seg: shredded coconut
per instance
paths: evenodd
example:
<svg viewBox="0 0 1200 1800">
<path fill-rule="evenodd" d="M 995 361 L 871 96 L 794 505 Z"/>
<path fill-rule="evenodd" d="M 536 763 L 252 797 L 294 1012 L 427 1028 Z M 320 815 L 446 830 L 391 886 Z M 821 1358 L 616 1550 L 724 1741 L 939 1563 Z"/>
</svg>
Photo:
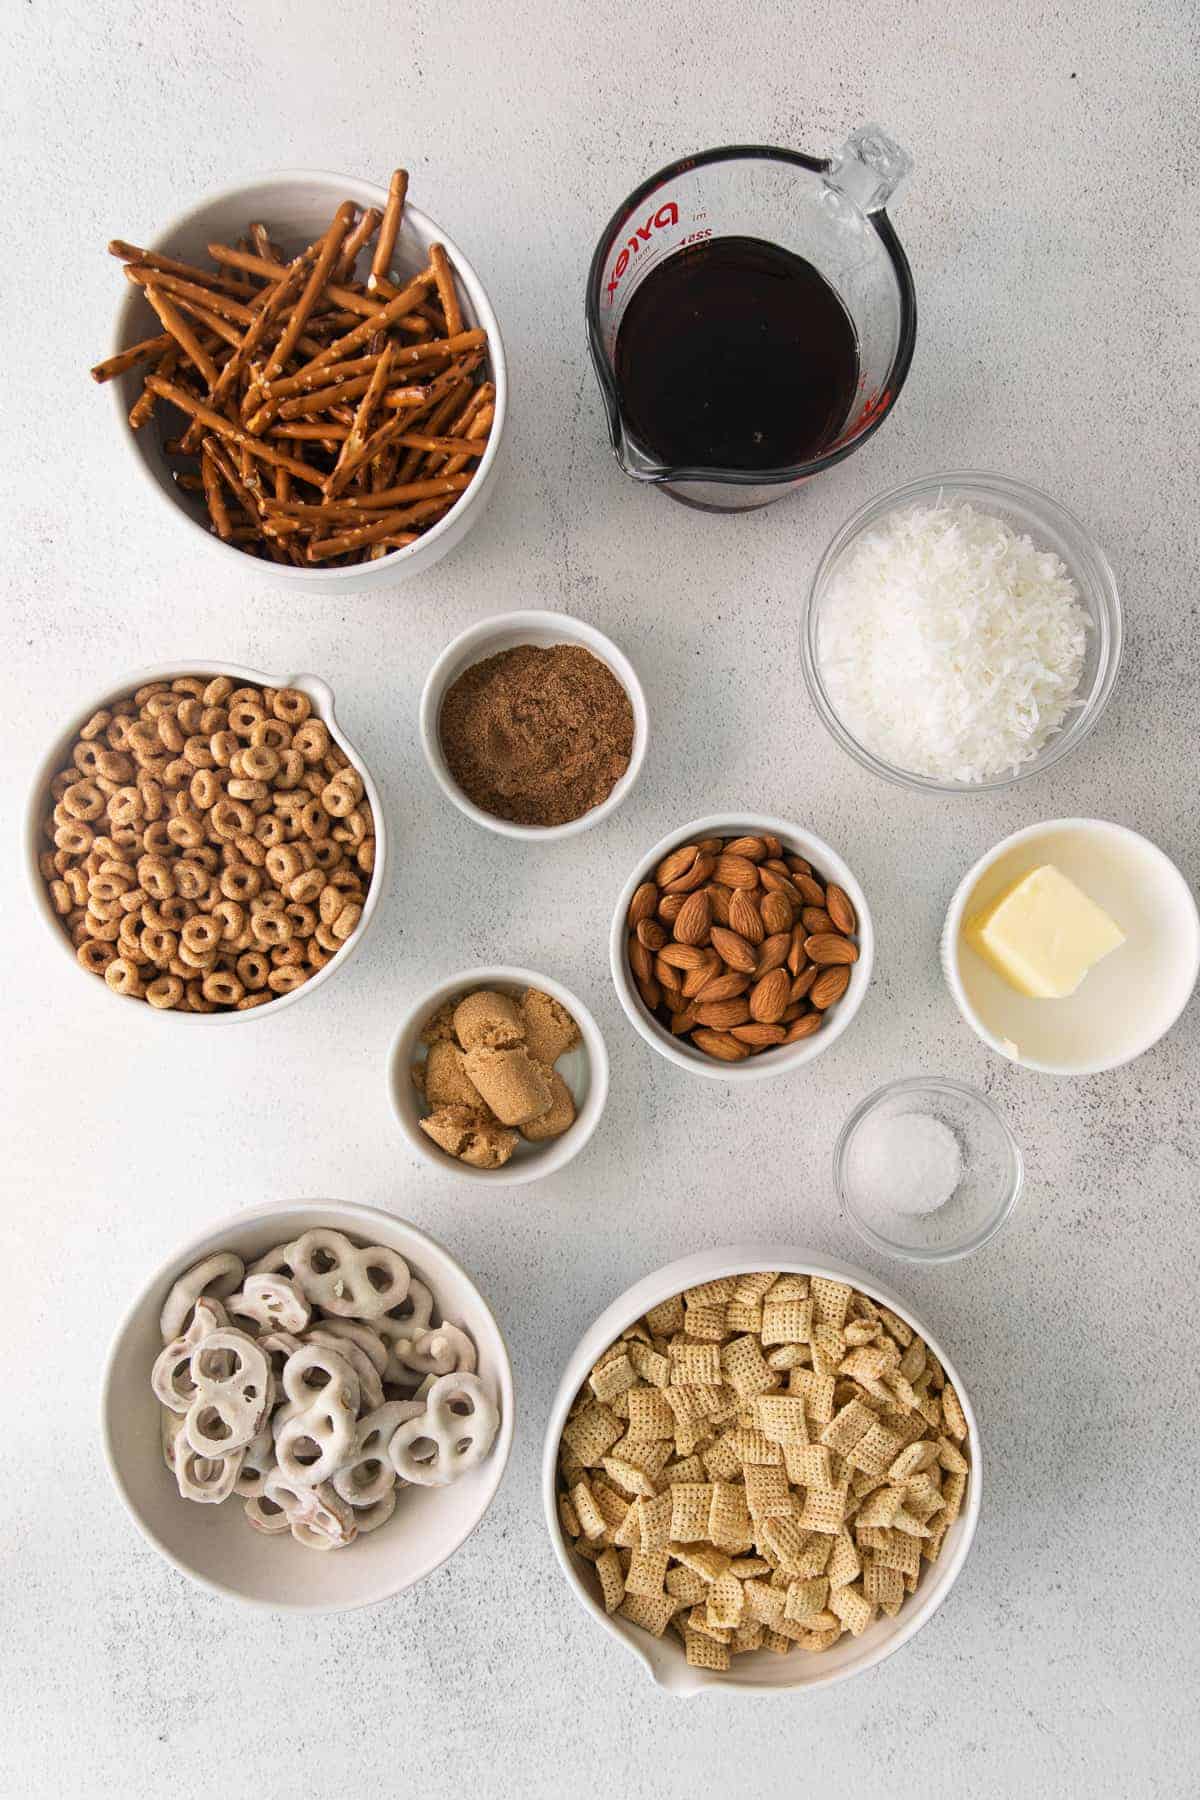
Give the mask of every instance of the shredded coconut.
<svg viewBox="0 0 1200 1800">
<path fill-rule="evenodd" d="M 818 628 L 821 672 L 830 701 L 848 730 L 869 751 L 898 767 L 929 778 L 974 783 L 1015 768 L 1035 757 L 1079 702 L 1075 697 L 1084 663 L 1089 617 L 1063 561 L 999 519 L 966 503 L 940 502 L 890 514 L 859 539 L 830 580 Z"/>
</svg>

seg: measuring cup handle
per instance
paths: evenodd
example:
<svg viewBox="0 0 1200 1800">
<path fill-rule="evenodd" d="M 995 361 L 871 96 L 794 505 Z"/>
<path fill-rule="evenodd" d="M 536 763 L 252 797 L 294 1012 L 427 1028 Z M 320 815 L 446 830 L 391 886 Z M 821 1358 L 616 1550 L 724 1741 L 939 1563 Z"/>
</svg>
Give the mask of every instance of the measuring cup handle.
<svg viewBox="0 0 1200 1800">
<path fill-rule="evenodd" d="M 867 124 L 852 131 L 843 146 L 830 157 L 826 179 L 829 185 L 845 195 L 865 214 L 883 210 L 895 191 L 912 169 L 912 157 L 878 124 Z"/>
</svg>

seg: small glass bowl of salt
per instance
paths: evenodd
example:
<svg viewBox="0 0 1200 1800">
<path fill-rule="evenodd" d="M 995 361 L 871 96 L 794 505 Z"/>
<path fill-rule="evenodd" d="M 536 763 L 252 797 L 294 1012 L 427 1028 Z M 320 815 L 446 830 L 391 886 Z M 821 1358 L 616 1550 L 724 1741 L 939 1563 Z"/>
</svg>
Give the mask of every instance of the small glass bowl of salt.
<svg viewBox="0 0 1200 1800">
<path fill-rule="evenodd" d="M 834 1151 L 834 1180 L 839 1199 L 852 1224 L 875 1249 L 909 1260 L 932 1263 L 954 1260 L 978 1250 L 998 1232 L 1014 1209 L 1024 1181 L 1021 1151 L 1001 1115 L 986 1096 L 973 1087 L 940 1077 L 918 1077 L 894 1081 L 870 1095 L 853 1110 L 841 1131 Z"/>
</svg>

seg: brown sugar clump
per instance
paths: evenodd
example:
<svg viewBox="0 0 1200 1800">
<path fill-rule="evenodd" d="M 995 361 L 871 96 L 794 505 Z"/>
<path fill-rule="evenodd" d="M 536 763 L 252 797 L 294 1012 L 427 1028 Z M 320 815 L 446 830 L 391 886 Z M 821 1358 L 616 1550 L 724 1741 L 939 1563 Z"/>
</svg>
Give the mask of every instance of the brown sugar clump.
<svg viewBox="0 0 1200 1800">
<path fill-rule="evenodd" d="M 453 1034 L 464 1050 L 509 1048 L 520 1043 L 524 1035 L 524 1026 L 516 1006 L 507 995 L 490 990 L 481 989 L 469 995 L 459 1003 L 453 1014 Z"/>
<path fill-rule="evenodd" d="M 553 1092 L 548 1075 L 529 1055 L 522 1045 L 507 1049 L 478 1048 L 465 1053 L 464 1066 L 469 1079 L 475 1084 L 493 1114 L 504 1125 L 520 1125 L 547 1112 L 553 1103 Z"/>
<path fill-rule="evenodd" d="M 420 1121 L 421 1129 L 443 1149 L 459 1160 L 480 1168 L 499 1168 L 509 1161 L 517 1142 L 517 1133 L 499 1126 L 495 1121 L 469 1108 L 458 1106 L 442 1106 Z"/>
<path fill-rule="evenodd" d="M 521 1135 L 529 1142 L 539 1142 L 561 1135 L 575 1121 L 576 1111 L 571 1092 L 561 1075 L 552 1069 L 548 1075 L 554 1097 L 548 1110 L 535 1118 L 527 1121 L 520 1127 Z"/>
<path fill-rule="evenodd" d="M 431 1107 L 454 1106 L 465 1106 L 481 1113 L 487 1110 L 479 1092 L 467 1076 L 463 1067 L 463 1053 L 453 1042 L 440 1041 L 431 1045 L 424 1066 L 424 1090 Z"/>
<path fill-rule="evenodd" d="M 580 1041 L 580 1032 L 577 1024 L 564 1007 L 551 996 L 541 991 L 530 988 L 525 990 L 519 1002 L 520 1015 L 524 1026 L 526 1048 L 535 1060 L 549 1067 Z"/>
<path fill-rule="evenodd" d="M 546 648 L 523 644 L 472 665 L 449 687 L 442 704 L 438 731 L 452 776 L 475 806 L 517 824 L 548 827 L 571 822 L 602 802 L 628 768 L 634 740 L 633 708 L 626 690 L 601 660 L 580 645 L 558 644 Z"/>
</svg>

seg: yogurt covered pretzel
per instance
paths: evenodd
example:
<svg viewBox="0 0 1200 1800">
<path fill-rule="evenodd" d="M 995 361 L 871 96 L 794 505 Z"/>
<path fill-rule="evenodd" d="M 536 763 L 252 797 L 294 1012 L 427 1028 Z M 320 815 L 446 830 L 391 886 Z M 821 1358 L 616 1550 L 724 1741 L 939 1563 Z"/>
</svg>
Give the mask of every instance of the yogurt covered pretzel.
<svg viewBox="0 0 1200 1800">
<path fill-rule="evenodd" d="M 231 1295 L 227 1302 L 227 1311 L 237 1319 L 254 1323 L 261 1330 L 280 1330 L 295 1334 L 302 1333 L 310 1323 L 311 1307 L 296 1282 L 283 1274 L 257 1273 L 246 1273 L 241 1292 Z"/>
<path fill-rule="evenodd" d="M 393 1490 L 398 1477 L 388 1457 L 388 1446 L 398 1427 L 403 1423 L 424 1413 L 424 1402 L 390 1401 L 364 1415 L 359 1423 L 352 1457 L 333 1478 L 333 1486 L 342 1499 L 357 1509 L 372 1507 Z"/>
<path fill-rule="evenodd" d="M 195 1385 L 190 1374 L 191 1355 L 196 1345 L 218 1328 L 229 1324 L 225 1309 L 220 1301 L 203 1296 L 195 1303 L 192 1320 L 186 1331 L 163 1347 L 152 1369 L 151 1386 L 161 1404 L 175 1414 L 186 1414 L 195 1395 Z"/>
<path fill-rule="evenodd" d="M 244 1265 L 241 1258 L 231 1252 L 218 1252 L 206 1258 L 178 1279 L 172 1287 L 160 1315 L 160 1327 L 164 1343 L 170 1342 L 184 1331 L 189 1322 L 194 1305 L 201 1295 L 207 1293 L 223 1300 L 236 1291 L 243 1279 Z"/>
<path fill-rule="evenodd" d="M 476 1375 L 467 1373 L 441 1376 L 430 1387 L 423 1413 L 401 1424 L 389 1443 L 389 1455 L 395 1472 L 405 1480 L 421 1486 L 445 1486 L 485 1460 L 499 1425 L 499 1412 Z"/>
<path fill-rule="evenodd" d="M 313 1228 L 288 1246 L 287 1255 L 295 1280 L 309 1303 L 337 1316 L 374 1320 L 405 1299 L 410 1286 L 410 1272 L 402 1257 L 381 1245 L 359 1249 L 344 1234 L 330 1228 Z"/>
<path fill-rule="evenodd" d="M 475 1348 L 471 1340 L 461 1328 L 449 1321 L 419 1334 L 404 1358 L 407 1367 L 426 1375 L 443 1375 L 451 1373 L 473 1373 L 477 1365 Z"/>
<path fill-rule="evenodd" d="M 328 1345 L 304 1344 L 285 1364 L 282 1377 L 285 1394 L 291 1404 L 275 1436 L 276 1459 L 281 1477 L 297 1486 L 314 1487 L 329 1480 L 345 1463 L 353 1452 L 361 1391 L 358 1378 L 348 1361 Z M 314 1374 L 324 1374 L 325 1384 L 315 1388 L 310 1380 Z M 309 1446 L 316 1451 L 316 1456 L 307 1456 Z"/>
<path fill-rule="evenodd" d="M 195 1392 L 185 1418 L 185 1434 L 192 1449 L 203 1458 L 222 1458 L 246 1447 L 257 1434 L 271 1407 L 274 1385 L 267 1357 L 252 1338 L 228 1325 L 210 1332 L 194 1346 L 188 1370 Z M 227 1370 L 219 1352 L 229 1352 L 234 1366 Z"/>
</svg>

